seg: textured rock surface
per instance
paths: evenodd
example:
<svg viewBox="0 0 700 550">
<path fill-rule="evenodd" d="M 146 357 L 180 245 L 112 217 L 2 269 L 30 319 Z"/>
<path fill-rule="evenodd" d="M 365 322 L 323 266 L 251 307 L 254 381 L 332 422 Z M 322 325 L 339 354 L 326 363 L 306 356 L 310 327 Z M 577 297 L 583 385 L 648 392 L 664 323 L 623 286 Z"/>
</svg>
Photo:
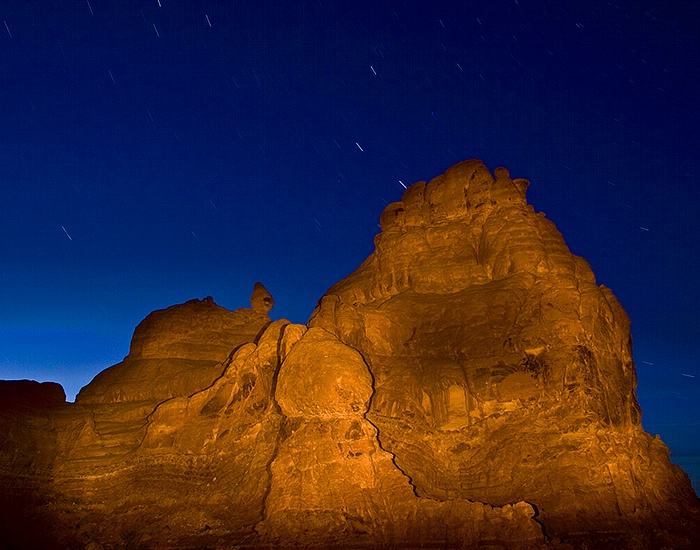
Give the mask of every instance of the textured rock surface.
<svg viewBox="0 0 700 550">
<path fill-rule="evenodd" d="M 687 476 L 670 462 L 667 447 L 641 429 L 628 317 L 610 291 L 597 285 L 587 262 L 571 254 L 556 228 L 525 202 L 527 182 L 497 168 L 493 177 L 480 161 L 466 161 L 427 184 L 419 181 L 382 213 L 375 251 L 357 271 L 327 291 L 307 326 L 269 319 L 273 298 L 261 283 L 255 283 L 250 309 L 225 310 L 206 298 L 152 313 L 136 328 L 128 357 L 96 377 L 69 405 L 59 385 L 0 381 L 0 547 L 38 548 L 425 547 L 452 548 L 692 548 L 700 532 L 700 508 Z"/>
<path fill-rule="evenodd" d="M 235 348 L 245 343 L 254 341 L 270 321 L 268 313 L 272 306 L 272 299 L 260 283 L 256 283 L 251 299 L 254 309 L 239 309 L 232 312 L 215 304 L 211 296 L 201 300 L 194 300 L 151 313 L 137 326 L 132 339 L 129 355 L 122 362 L 103 371 L 87 386 L 81 390 L 76 399 L 78 404 L 99 403 L 114 403 L 140 401 L 160 401 L 170 397 L 189 394 L 208 385 L 221 374 L 221 364 Z M 262 305 L 267 298 L 269 306 L 266 310 Z"/>
<path fill-rule="evenodd" d="M 516 548 L 538 547 L 543 540 L 541 528 L 532 518 L 535 512 L 529 504 L 520 502 L 499 509 L 460 499 L 442 503 L 417 497 L 409 479 L 396 467 L 392 455 L 380 447 L 376 427 L 364 417 L 373 393 L 372 378 L 363 357 L 354 349 L 342 343 L 324 329 L 293 326 L 282 342 L 284 347 L 290 347 L 290 339 L 297 340 L 282 364 L 277 381 L 276 399 L 284 419 L 282 435 L 270 468 L 271 488 L 267 498 L 265 520 L 256 527 L 266 544 L 299 547 L 429 547 L 435 545 L 454 547 L 493 544 Z"/>
<path fill-rule="evenodd" d="M 609 289 L 597 285 L 588 263 L 570 253 L 559 231 L 541 214 L 536 214 L 525 198 L 526 180 L 511 180 L 507 169 L 497 169 L 493 178 L 480 161 L 468 161 L 455 166 L 429 183 L 418 182 L 405 191 L 401 202 L 388 205 L 381 217 L 382 233 L 375 239 L 376 250 L 355 273 L 329 289 L 308 325 L 323 327 L 363 355 L 374 377 L 375 390 L 368 418 L 379 428 L 381 445 L 395 455 L 396 463 L 413 481 L 419 495 L 442 501 L 461 497 L 499 505 L 522 500 L 535 504 L 549 536 L 573 540 L 579 531 L 613 539 L 624 532 L 676 528 L 683 533 L 685 521 L 697 521 L 697 500 L 684 473 L 669 463 L 667 447 L 641 429 L 628 317 Z"/>
</svg>

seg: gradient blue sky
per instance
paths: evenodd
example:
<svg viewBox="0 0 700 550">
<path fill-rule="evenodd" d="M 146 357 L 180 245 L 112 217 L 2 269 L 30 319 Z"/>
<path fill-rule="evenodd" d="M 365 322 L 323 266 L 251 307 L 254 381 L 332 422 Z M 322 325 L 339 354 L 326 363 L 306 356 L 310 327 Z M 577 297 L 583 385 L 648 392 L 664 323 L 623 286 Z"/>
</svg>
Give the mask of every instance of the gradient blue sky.
<svg viewBox="0 0 700 550">
<path fill-rule="evenodd" d="M 0 6 L 0 123 L 4 137 L 0 149 L 0 377 L 60 381 L 70 398 L 99 371 L 125 357 L 134 327 L 151 311 L 207 294 L 229 309 L 247 306 L 254 281 L 262 281 L 277 300 L 272 316 L 304 323 L 327 287 L 353 271 L 372 250 L 379 215 L 385 204 L 399 199 L 405 184 L 434 177 L 456 162 L 475 157 L 531 180 L 529 201 L 556 223 L 573 252 L 589 260 L 600 283 L 611 287 L 631 316 L 644 426 L 664 439 L 698 486 L 700 441 L 700 305 L 698 243 L 700 237 L 698 7 L 690 1 L 578 2 L 523 0 L 393 2 L 116 0 L 62 1 L 4 0 Z"/>
</svg>

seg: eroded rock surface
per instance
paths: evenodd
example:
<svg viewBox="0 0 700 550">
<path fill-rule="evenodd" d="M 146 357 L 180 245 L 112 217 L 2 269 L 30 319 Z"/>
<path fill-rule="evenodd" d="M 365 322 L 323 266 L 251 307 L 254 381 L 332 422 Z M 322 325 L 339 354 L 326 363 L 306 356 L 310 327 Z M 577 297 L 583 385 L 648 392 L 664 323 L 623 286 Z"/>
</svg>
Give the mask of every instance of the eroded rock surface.
<svg viewBox="0 0 700 550">
<path fill-rule="evenodd" d="M 270 321 L 268 312 L 272 307 L 272 298 L 261 284 L 257 283 L 251 297 L 254 309 L 242 308 L 232 312 L 215 304 L 211 296 L 201 300 L 196 299 L 151 313 L 137 326 L 132 339 L 129 354 L 122 362 L 103 371 L 87 386 L 82 389 L 75 400 L 80 404 L 133 402 L 140 401 L 160 401 L 174 396 L 190 394 L 208 385 L 221 374 L 221 364 L 236 347 L 255 340 Z M 260 307 L 264 300 L 268 300 L 269 308 Z"/>
<path fill-rule="evenodd" d="M 532 519 L 536 513 L 528 503 L 518 502 L 500 508 L 460 499 L 443 502 L 418 497 L 408 477 L 396 467 L 392 455 L 381 448 L 376 427 L 365 417 L 373 391 L 372 378 L 362 355 L 323 329 L 297 326 L 291 337 L 297 341 L 282 364 L 277 381 L 276 399 L 285 421 L 277 451 L 271 465 L 271 487 L 266 501 L 265 520 L 256 527 L 265 544 L 296 547 L 429 547 L 437 545 L 457 548 L 491 544 L 511 548 L 538 548 L 544 540 L 540 525 Z"/>
<path fill-rule="evenodd" d="M 667 447 L 641 429 L 628 317 L 609 289 L 597 285 L 588 263 L 571 254 L 555 226 L 526 203 L 527 182 L 499 167 L 493 177 L 480 161 L 466 161 L 428 183 L 416 183 L 382 213 L 375 251 L 355 273 L 328 289 L 307 326 L 268 318 L 274 302 L 262 283 L 255 283 L 250 309 L 224 310 L 207 297 L 152 313 L 136 328 L 128 357 L 96 377 L 70 405 L 59 385 L 0 381 L 0 548 L 223 548 L 242 547 L 333 548 L 693 548 L 700 531 L 698 502 L 686 475 L 670 462 Z"/>
<path fill-rule="evenodd" d="M 376 382 L 369 418 L 380 430 L 380 443 L 395 455 L 397 465 L 412 479 L 419 495 L 442 501 L 458 498 L 501 504 L 522 500 L 535 504 L 549 536 L 575 540 L 575 532 L 617 533 L 668 528 L 676 518 L 697 518 L 697 500 L 683 471 L 669 463 L 667 447 L 641 429 L 628 317 L 609 289 L 597 285 L 588 263 L 571 253 L 554 225 L 525 202 L 526 180 L 511 180 L 508 170 L 496 169 L 494 178 L 480 161 L 466 161 L 428 183 L 419 182 L 407 189 L 400 202 L 389 205 L 381 216 L 382 233 L 375 240 L 376 250 L 355 273 L 333 286 L 322 299 L 308 326 L 323 327 L 363 355 Z M 683 521 L 674 524 L 683 532 Z"/>
</svg>

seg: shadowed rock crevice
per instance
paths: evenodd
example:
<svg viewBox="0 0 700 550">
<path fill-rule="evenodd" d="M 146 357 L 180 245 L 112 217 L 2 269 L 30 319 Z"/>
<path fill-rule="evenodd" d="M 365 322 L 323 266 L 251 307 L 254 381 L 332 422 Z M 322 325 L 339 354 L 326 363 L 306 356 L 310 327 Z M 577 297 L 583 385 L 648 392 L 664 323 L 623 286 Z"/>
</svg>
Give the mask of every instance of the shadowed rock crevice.
<svg viewBox="0 0 700 550">
<path fill-rule="evenodd" d="M 498 167 L 492 175 L 479 160 L 462 162 L 429 182 L 417 182 L 382 212 L 374 252 L 352 273 L 321 296 L 307 326 L 269 318 L 275 300 L 260 282 L 254 285 L 249 307 L 228 312 L 209 297 L 153 312 L 136 327 L 127 358 L 96 376 L 69 405 L 59 385 L 0 381 L 0 545 L 19 548 L 362 548 L 503 548 L 525 550 L 547 548 L 693 548 L 700 537 L 700 508 L 687 476 L 670 462 L 667 446 L 641 429 L 628 315 L 608 288 L 598 285 L 586 261 L 573 255 L 552 223 L 526 203 L 527 182 Z"/>
<path fill-rule="evenodd" d="M 541 521 L 540 516 L 540 512 L 538 508 L 535 503 L 530 502 L 526 503 L 531 506 L 534 512 L 532 519 L 535 522 L 540 526 L 544 540 L 547 543 L 551 542 L 551 538 L 547 530 L 547 526 Z"/>
<path fill-rule="evenodd" d="M 276 399 L 276 391 L 280 368 L 283 360 L 286 356 L 291 348 L 298 338 L 299 329 L 295 330 L 291 324 L 287 324 L 282 327 L 278 340 L 277 351 L 278 361 L 271 380 L 270 389 L 270 402 L 275 411 L 281 418 L 279 428 L 275 440 L 273 449 L 269 460 L 265 466 L 265 471 L 267 479 L 267 484 L 266 489 L 262 498 L 262 502 L 260 518 L 253 527 L 256 533 L 260 532 L 258 527 L 265 520 L 268 500 L 272 489 L 272 465 L 278 455 L 280 444 L 286 437 L 288 419 L 283 413 Z M 285 339 L 285 333 L 289 331 L 295 333 Z"/>
<path fill-rule="evenodd" d="M 364 412 L 363 417 L 376 431 L 377 446 L 391 456 L 391 460 L 397 470 L 406 477 L 414 495 L 417 497 L 419 496 L 414 483 L 410 476 L 404 472 L 396 462 L 396 458 L 394 454 L 385 447 L 382 443 L 382 439 L 381 432 L 378 426 L 372 422 L 367 413 L 372 407 L 372 401 L 375 395 L 375 381 L 371 370 L 365 362 L 366 367 L 371 379 L 372 392 L 368 404 L 367 411 Z"/>
</svg>

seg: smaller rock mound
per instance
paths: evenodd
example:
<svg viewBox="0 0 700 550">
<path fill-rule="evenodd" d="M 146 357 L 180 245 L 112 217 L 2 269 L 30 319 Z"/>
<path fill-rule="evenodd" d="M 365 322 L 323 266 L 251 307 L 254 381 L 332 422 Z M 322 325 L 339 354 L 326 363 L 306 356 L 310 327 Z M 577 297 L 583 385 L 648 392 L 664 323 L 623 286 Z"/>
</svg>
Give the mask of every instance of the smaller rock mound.
<svg viewBox="0 0 700 550">
<path fill-rule="evenodd" d="M 149 314 L 137 327 L 132 338 L 129 355 L 121 362 L 103 371 L 88 385 L 81 390 L 76 399 L 79 404 L 139 401 L 161 401 L 172 397 L 191 394 L 211 384 L 222 372 L 222 363 L 237 348 L 246 343 L 254 342 L 271 321 L 268 312 L 274 302 L 270 294 L 261 283 L 256 283 L 251 298 L 252 308 L 243 308 L 231 311 L 217 305 L 210 296 L 202 300 L 196 299 Z"/>
</svg>

